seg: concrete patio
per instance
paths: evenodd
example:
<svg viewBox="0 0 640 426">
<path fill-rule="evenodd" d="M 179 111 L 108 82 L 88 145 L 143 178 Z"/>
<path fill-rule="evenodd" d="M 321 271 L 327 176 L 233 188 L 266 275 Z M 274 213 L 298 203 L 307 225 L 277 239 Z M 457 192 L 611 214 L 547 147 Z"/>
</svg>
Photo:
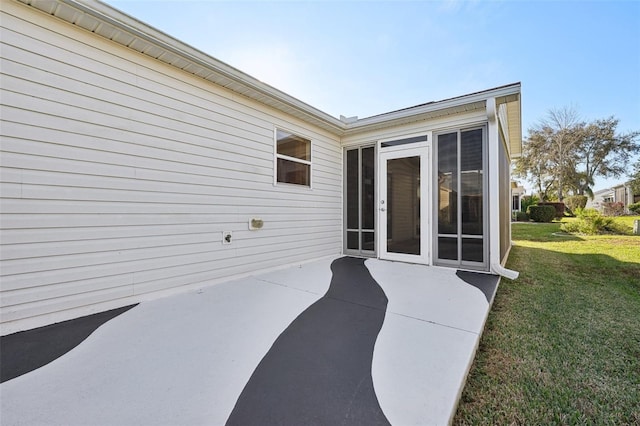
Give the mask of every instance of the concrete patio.
<svg viewBox="0 0 640 426">
<path fill-rule="evenodd" d="M 496 276 L 395 262 L 334 257 L 210 286 L 198 291 L 142 303 L 106 322 L 81 343 L 47 365 L 0 384 L 0 421 L 4 426 L 24 424 L 94 425 L 309 424 L 358 424 L 429 425 L 450 424 L 499 281 Z M 3 363 L 7 353 L 18 354 L 3 347 Z"/>
</svg>

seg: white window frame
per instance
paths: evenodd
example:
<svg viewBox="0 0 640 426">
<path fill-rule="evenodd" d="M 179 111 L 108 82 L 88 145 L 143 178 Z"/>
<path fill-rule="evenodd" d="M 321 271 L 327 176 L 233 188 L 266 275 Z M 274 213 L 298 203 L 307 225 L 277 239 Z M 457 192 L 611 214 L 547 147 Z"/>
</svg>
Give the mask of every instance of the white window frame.
<svg viewBox="0 0 640 426">
<path fill-rule="evenodd" d="M 273 186 L 283 186 L 299 188 L 306 188 L 311 189 L 313 182 L 313 170 L 314 146 L 312 138 L 309 137 L 299 132 L 290 130 L 284 127 L 276 126 L 274 129 L 273 145 L 274 149 L 274 163 Z M 310 154 L 311 160 L 308 161 L 278 153 L 278 132 L 279 130 L 299 137 L 308 140 L 310 145 Z M 305 185 L 278 181 L 278 159 L 281 159 L 307 165 L 309 166 L 309 184 Z"/>
<path fill-rule="evenodd" d="M 482 129 L 483 147 L 482 155 L 483 175 L 483 236 L 461 233 L 462 217 L 461 203 L 458 203 L 457 219 L 458 227 L 457 237 L 458 245 L 458 260 L 439 259 L 439 253 L 438 240 L 440 236 L 446 236 L 452 234 L 438 234 L 438 189 L 434 188 L 432 204 L 433 223 L 432 221 L 433 264 L 437 266 L 454 267 L 461 269 L 487 271 L 490 264 L 489 253 L 489 247 L 491 239 L 489 217 L 489 151 L 489 139 L 488 126 L 486 122 L 470 123 L 450 128 L 443 129 L 433 133 L 433 158 L 432 163 L 433 167 L 432 176 L 433 182 L 437 182 L 438 164 L 438 137 L 444 134 L 457 133 L 457 164 L 458 176 L 461 176 L 461 156 L 460 149 L 462 132 Z M 479 239 L 484 240 L 483 257 L 483 262 L 467 261 L 462 260 L 462 248 L 461 244 L 462 238 Z M 462 180 L 458 179 L 457 193 L 460 198 Z"/>
</svg>

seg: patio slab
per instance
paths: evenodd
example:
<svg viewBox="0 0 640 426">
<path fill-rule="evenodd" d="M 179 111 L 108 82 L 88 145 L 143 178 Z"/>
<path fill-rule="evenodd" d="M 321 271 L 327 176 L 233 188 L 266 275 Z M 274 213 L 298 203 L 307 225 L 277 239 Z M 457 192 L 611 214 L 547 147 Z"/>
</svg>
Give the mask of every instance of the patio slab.
<svg viewBox="0 0 640 426">
<path fill-rule="evenodd" d="M 253 412 L 255 424 L 276 424 L 266 404 L 260 410 L 252 410 L 252 401 L 282 399 L 280 409 L 288 416 L 279 424 L 302 424 L 296 412 L 306 417 L 305 424 L 325 424 L 344 411 L 343 424 L 382 424 L 409 425 L 448 424 L 452 417 L 487 316 L 499 278 L 447 269 L 368 259 L 328 258 L 293 267 L 206 287 L 199 291 L 142 303 L 103 324 L 78 346 L 42 367 L 0 384 L 0 420 L 3 425 L 46 424 L 192 425 L 233 423 L 232 412 L 240 413 L 243 424 Z M 298 384 L 287 390 L 286 373 L 294 371 Z M 310 408 L 304 408 L 303 387 L 315 399 Z M 357 350 L 343 350 L 358 338 Z M 385 318 L 376 329 L 369 323 Z M 374 388 L 367 393 L 367 376 Z M 373 336 L 371 343 L 362 336 Z M 13 353 L 2 348 L 2 355 Z M 313 385 L 322 381 L 326 387 Z"/>
</svg>

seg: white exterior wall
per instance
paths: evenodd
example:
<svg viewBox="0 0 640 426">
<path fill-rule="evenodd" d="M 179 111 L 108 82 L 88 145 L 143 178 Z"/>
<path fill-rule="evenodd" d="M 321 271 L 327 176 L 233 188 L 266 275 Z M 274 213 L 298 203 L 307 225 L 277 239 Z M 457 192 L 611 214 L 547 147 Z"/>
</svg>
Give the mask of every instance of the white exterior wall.
<svg viewBox="0 0 640 426">
<path fill-rule="evenodd" d="M 485 109 L 445 116 L 432 119 L 419 121 L 412 123 L 399 126 L 395 126 L 369 131 L 364 131 L 342 137 L 342 143 L 344 147 L 356 146 L 383 140 L 401 139 L 412 136 L 424 135 L 428 135 L 428 143 L 431 144 L 432 140 L 431 132 L 439 132 L 443 130 L 462 128 L 479 124 L 486 123 L 487 119 Z"/>
<path fill-rule="evenodd" d="M 611 188 L 609 189 L 601 190 L 594 193 L 594 199 L 588 198 L 587 201 L 586 208 L 590 208 L 601 209 L 603 201 L 607 198 L 615 198 L 615 191 Z"/>
<path fill-rule="evenodd" d="M 3 0 L 1 27 L 2 56 L 1 165 L 1 310 L 2 334 L 124 305 L 162 294 L 158 291 L 194 288 L 223 278 L 338 253 L 342 250 L 342 153 L 339 138 L 182 71 L 25 6 Z M 274 129 L 278 125 L 312 140 L 312 189 L 290 185 L 274 185 Z M 263 230 L 248 231 L 250 217 L 264 219 Z M 222 231 L 233 231 L 233 244 L 222 245 Z"/>
<path fill-rule="evenodd" d="M 630 187 L 627 183 L 626 184 L 618 185 L 611 188 L 598 191 L 594 193 L 594 199 L 589 198 L 587 201 L 586 208 L 594 208 L 601 211 L 604 210 L 604 204 L 606 199 L 611 199 L 615 202 L 621 202 L 624 206 L 624 213 L 629 214 L 630 212 L 628 206 L 633 203 L 634 197 Z"/>
</svg>

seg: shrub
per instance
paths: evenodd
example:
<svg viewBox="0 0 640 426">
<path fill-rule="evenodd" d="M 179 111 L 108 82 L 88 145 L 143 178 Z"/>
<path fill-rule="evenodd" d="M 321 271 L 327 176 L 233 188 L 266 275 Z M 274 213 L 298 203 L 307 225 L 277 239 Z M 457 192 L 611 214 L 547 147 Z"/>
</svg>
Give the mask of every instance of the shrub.
<svg viewBox="0 0 640 426">
<path fill-rule="evenodd" d="M 605 216 L 620 216 L 624 214 L 624 203 L 620 202 L 604 202 L 603 204 L 602 202 L 603 212 Z"/>
<path fill-rule="evenodd" d="M 533 205 L 528 207 L 527 213 L 532 220 L 536 222 L 551 222 L 556 215 L 556 210 L 554 206 L 548 205 Z"/>
<path fill-rule="evenodd" d="M 514 212 L 514 220 L 520 222 L 525 222 L 529 221 L 529 217 L 526 213 L 521 211 L 516 211 L 518 212 Z"/>
<path fill-rule="evenodd" d="M 640 202 L 636 202 L 629 205 L 628 208 L 631 212 L 638 214 L 640 214 Z"/>
<path fill-rule="evenodd" d="M 538 197 L 534 195 L 530 196 L 523 196 L 521 200 L 521 209 L 523 212 L 527 212 L 529 207 L 532 205 L 537 205 L 539 201 Z"/>
<path fill-rule="evenodd" d="M 537 204 L 540 206 L 544 205 L 554 207 L 555 217 L 558 218 L 562 218 L 564 215 L 565 208 L 565 204 L 562 202 L 542 202 Z"/>
<path fill-rule="evenodd" d="M 577 219 L 575 221 L 567 223 L 561 225 L 561 229 L 566 232 L 573 233 L 577 233 L 589 235 L 609 233 L 618 234 L 628 234 L 629 231 L 625 225 L 617 223 L 612 217 L 603 216 L 600 212 L 595 209 L 577 209 L 576 212 Z"/>
<path fill-rule="evenodd" d="M 583 195 L 575 195 L 564 198 L 564 202 L 566 206 L 570 211 L 575 212 L 578 208 L 583 209 L 585 208 L 587 203 L 588 197 Z"/>
</svg>

